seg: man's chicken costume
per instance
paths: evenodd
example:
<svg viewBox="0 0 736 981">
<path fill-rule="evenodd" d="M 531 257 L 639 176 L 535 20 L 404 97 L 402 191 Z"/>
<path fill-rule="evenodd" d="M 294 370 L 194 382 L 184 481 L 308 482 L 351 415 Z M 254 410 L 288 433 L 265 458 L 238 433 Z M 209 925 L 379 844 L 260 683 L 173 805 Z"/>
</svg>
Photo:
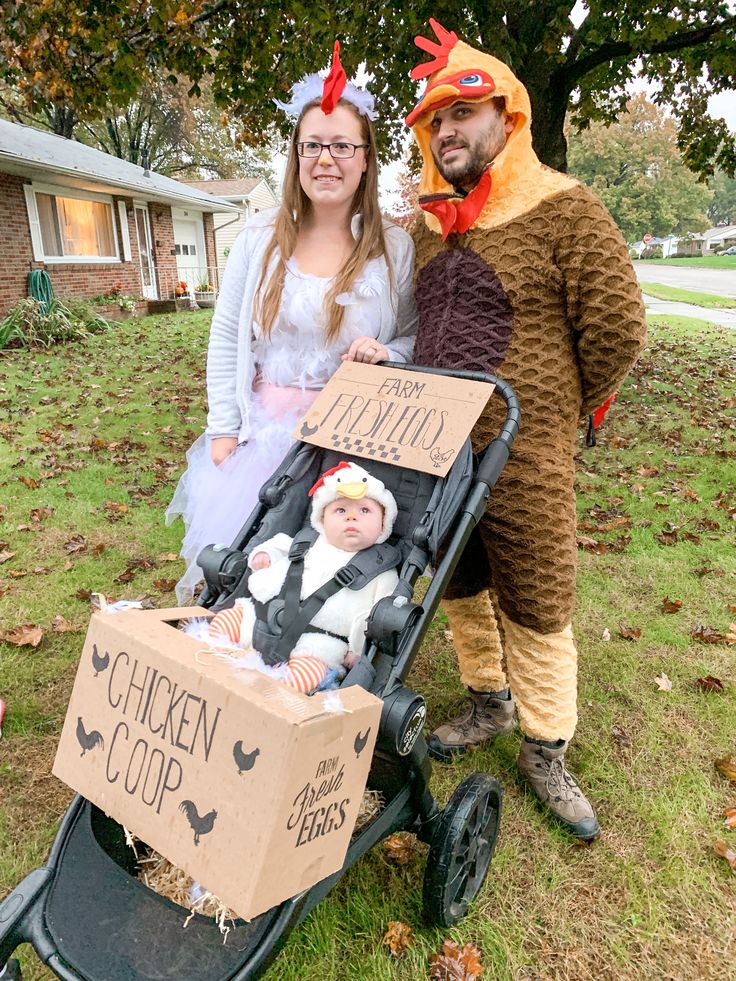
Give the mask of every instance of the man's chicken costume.
<svg viewBox="0 0 736 981">
<path fill-rule="evenodd" d="M 574 179 L 543 166 L 532 149 L 530 101 L 526 90 L 506 65 L 464 43 L 432 21 L 440 44 L 417 37 L 416 44 L 435 57 L 412 72 L 414 79 L 430 76 L 426 90 L 408 119 L 423 155 L 419 202 L 426 213 L 415 226 L 419 327 L 414 359 L 418 365 L 495 372 L 513 386 L 521 401 L 522 425 L 510 459 L 447 595 L 447 611 L 465 685 L 476 692 L 500 693 L 510 684 L 525 735 L 544 740 L 570 740 L 576 724 L 576 653 L 571 627 L 576 571 L 574 460 L 577 429 L 581 418 L 606 401 L 629 371 L 644 344 L 646 327 L 641 295 L 624 242 L 610 215 L 591 191 Z M 451 187 L 438 171 L 430 146 L 433 114 L 456 103 L 501 98 L 513 126 L 506 143 L 469 193 Z M 492 399 L 472 433 L 475 449 L 483 448 L 501 427 L 502 411 Z M 488 590 L 497 598 L 507 665 L 502 664 L 501 642 Z"/>
</svg>

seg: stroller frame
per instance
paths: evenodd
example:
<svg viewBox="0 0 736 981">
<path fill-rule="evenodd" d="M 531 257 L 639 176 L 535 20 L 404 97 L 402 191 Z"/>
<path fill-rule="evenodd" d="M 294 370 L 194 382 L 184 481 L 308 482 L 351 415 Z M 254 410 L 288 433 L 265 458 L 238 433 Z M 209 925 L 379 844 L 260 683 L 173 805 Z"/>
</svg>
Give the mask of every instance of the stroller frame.
<svg viewBox="0 0 736 981">
<path fill-rule="evenodd" d="M 223 965 L 217 981 L 246 981 L 260 976 L 272 962 L 290 934 L 364 853 L 392 832 L 408 830 L 430 845 L 423 890 L 425 917 L 429 922 L 448 927 L 460 919 L 483 884 L 494 851 L 500 816 L 502 792 L 499 782 L 485 774 L 473 773 L 457 787 L 444 810 L 439 809 L 429 789 L 431 766 L 422 729 L 426 713 L 424 699 L 403 685 L 470 534 L 486 509 L 486 502 L 508 458 L 520 421 L 519 403 L 510 385 L 492 375 L 385 363 L 392 369 L 424 372 L 495 384 L 494 394 L 506 402 L 506 419 L 501 430 L 485 450 L 459 513 L 454 520 L 435 573 L 420 605 L 412 602 L 412 587 L 427 565 L 428 529 L 420 524 L 415 530 L 394 595 L 378 602 L 368 621 L 368 648 L 342 684 L 359 684 L 383 700 L 380 728 L 368 785 L 382 791 L 387 803 L 376 817 L 352 838 L 342 868 L 310 888 L 241 926 L 242 941 L 247 943 L 237 964 Z M 171 918 L 172 910 L 183 923 L 189 912 L 156 895 L 132 877 L 121 857 L 125 850 L 120 827 L 81 796 L 76 796 L 62 820 L 45 865 L 31 872 L 0 904 L 0 980 L 21 978 L 19 962 L 10 956 L 21 943 L 31 943 L 40 959 L 63 981 L 143 981 L 150 977 L 211 980 L 213 973 L 160 974 L 134 973 L 134 968 L 96 975 L 75 966 L 57 922 L 55 892 L 73 873 L 64 870 L 64 857 L 71 844 L 94 850 L 95 861 L 107 862 L 105 874 L 118 879 L 121 888 L 154 897 Z M 297 443 L 261 492 L 259 503 L 231 549 L 207 547 L 199 558 L 208 585 L 199 602 L 214 611 L 232 603 L 248 586 L 244 548 L 270 508 L 282 499 L 291 478 L 283 478 L 312 447 Z M 195 916 L 202 930 L 216 927 L 208 918 Z"/>
</svg>

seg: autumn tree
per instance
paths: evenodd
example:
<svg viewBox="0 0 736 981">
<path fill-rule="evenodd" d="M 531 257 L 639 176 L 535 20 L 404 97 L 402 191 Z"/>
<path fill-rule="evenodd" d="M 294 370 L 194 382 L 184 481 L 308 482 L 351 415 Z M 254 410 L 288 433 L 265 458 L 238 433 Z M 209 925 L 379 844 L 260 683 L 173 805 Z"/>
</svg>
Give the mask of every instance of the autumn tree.
<svg viewBox="0 0 736 981">
<path fill-rule="evenodd" d="M 2 0 L 4 33 L 0 41 L 0 74 L 21 89 L 26 103 L 60 115 L 59 127 L 69 125 L 66 116 L 88 119 L 101 115 L 105 104 L 128 105 L 154 71 L 189 77 L 195 87 L 210 75 L 217 104 L 238 119 L 244 139 L 255 145 L 271 124 L 287 128 L 271 102 L 304 73 L 324 66 L 335 34 L 344 41 L 344 64 L 350 74 L 363 62 L 372 73 L 383 121 L 381 146 L 384 156 L 397 154 L 402 138 L 402 117 L 417 98 L 408 72 L 420 56 L 411 41 L 416 33 L 426 34 L 431 15 L 466 39 L 508 62 L 529 89 L 534 114 L 533 135 L 539 156 L 549 165 L 566 169 L 565 117 L 569 110 L 576 126 L 615 119 L 625 107 L 628 84 L 637 76 L 658 86 L 658 104 L 670 107 L 677 126 L 678 145 L 688 166 L 704 174 L 718 166 L 732 174 L 736 165 L 736 139 L 723 121 L 708 118 L 707 97 L 731 87 L 736 73 L 736 15 L 729 0 L 557 0 L 470 0 L 460 6 L 449 0 L 407 0 L 401 3 L 374 2 L 305 7 L 301 0 L 146 0 L 85 0 Z M 573 24 L 573 9 L 581 15 Z"/>
<path fill-rule="evenodd" d="M 702 231 L 710 225 L 707 212 L 713 194 L 684 164 L 677 146 L 677 128 L 670 114 L 650 102 L 643 94 L 629 101 L 626 112 L 611 126 L 596 122 L 582 132 L 571 134 L 569 156 L 570 172 L 593 188 L 611 212 L 628 241 L 639 239 L 647 232 L 657 236 Z"/>
</svg>

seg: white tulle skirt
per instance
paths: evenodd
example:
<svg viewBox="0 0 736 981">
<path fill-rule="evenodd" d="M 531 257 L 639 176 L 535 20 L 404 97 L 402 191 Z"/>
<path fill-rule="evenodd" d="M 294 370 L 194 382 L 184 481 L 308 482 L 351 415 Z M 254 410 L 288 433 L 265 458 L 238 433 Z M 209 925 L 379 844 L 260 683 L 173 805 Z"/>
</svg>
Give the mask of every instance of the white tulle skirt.
<svg viewBox="0 0 736 981">
<path fill-rule="evenodd" d="M 293 442 L 291 435 L 298 421 L 317 396 L 318 391 L 276 386 L 260 383 L 254 390 L 250 422 L 252 437 L 241 445 L 218 467 L 212 461 L 210 451 L 211 438 L 205 434 L 197 439 L 187 453 L 187 469 L 181 478 L 166 513 L 166 525 L 171 524 L 179 515 L 184 519 L 185 531 L 180 553 L 188 565 L 176 587 L 177 602 L 181 605 L 191 601 L 195 587 L 202 578 L 202 571 L 195 561 L 203 547 L 212 544 L 231 544 L 256 505 L 260 488 L 268 480 L 285 456 Z"/>
</svg>

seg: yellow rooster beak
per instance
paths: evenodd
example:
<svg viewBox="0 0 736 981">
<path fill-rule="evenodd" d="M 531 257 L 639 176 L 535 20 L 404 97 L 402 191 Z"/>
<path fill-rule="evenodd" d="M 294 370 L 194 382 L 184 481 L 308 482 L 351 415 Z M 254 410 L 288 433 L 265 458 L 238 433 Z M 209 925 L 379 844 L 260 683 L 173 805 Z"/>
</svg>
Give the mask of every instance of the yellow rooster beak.
<svg viewBox="0 0 736 981">
<path fill-rule="evenodd" d="M 344 497 L 353 500 L 358 500 L 364 497 L 367 493 L 368 488 L 366 483 L 362 481 L 348 484 L 339 484 L 337 488 L 337 496 Z"/>
</svg>

